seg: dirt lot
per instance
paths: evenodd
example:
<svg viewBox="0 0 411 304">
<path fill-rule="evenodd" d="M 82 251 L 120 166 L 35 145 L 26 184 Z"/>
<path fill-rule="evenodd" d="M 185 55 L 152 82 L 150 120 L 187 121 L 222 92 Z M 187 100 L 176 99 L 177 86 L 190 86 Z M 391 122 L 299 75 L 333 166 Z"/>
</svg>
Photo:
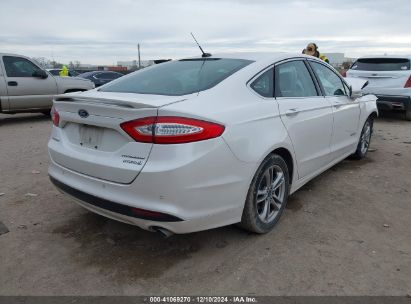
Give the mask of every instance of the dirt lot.
<svg viewBox="0 0 411 304">
<path fill-rule="evenodd" d="M 372 145 L 373 151 L 362 161 L 344 161 L 311 182 L 291 197 L 285 213 L 274 232 L 261 236 L 251 235 L 232 226 L 188 235 L 177 235 L 167 239 L 132 226 L 116 222 L 91 213 L 73 203 L 54 189 L 47 177 L 48 157 L 46 147 L 51 123 L 44 115 L 29 114 L 12 116 L 0 115 L 0 194 L 0 219 L 11 231 L 0 236 L 0 295 L 156 295 L 161 294 L 172 295 L 218 294 L 233 295 L 411 295 L 411 123 L 392 117 L 377 119 Z"/>
</svg>

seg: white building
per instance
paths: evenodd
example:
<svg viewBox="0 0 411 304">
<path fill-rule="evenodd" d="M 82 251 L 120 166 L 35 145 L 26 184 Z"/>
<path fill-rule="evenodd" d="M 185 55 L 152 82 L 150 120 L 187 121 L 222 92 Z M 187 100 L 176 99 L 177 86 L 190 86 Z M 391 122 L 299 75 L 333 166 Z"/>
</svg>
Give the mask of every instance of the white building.
<svg viewBox="0 0 411 304">
<path fill-rule="evenodd" d="M 340 66 L 346 61 L 345 58 L 345 54 L 343 53 L 324 53 L 324 54 L 329 60 L 331 65 L 335 67 L 339 67 Z"/>
</svg>

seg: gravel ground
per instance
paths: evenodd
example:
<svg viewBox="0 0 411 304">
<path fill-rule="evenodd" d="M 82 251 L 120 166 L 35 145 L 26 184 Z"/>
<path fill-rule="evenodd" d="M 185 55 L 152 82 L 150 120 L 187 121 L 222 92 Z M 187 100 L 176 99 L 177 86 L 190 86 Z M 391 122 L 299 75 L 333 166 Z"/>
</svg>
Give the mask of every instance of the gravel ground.
<svg viewBox="0 0 411 304">
<path fill-rule="evenodd" d="M 0 295 L 196 295 L 200 294 L 249 295 L 403 295 L 411 293 L 411 123 L 394 116 L 381 118 L 376 121 L 371 153 L 362 161 L 343 161 L 306 185 L 291 197 L 285 213 L 274 231 L 266 235 L 258 236 L 247 233 L 233 226 L 185 235 L 178 235 L 165 239 L 158 235 L 90 213 L 72 202 L 54 189 L 47 177 L 48 156 L 46 146 L 51 126 L 50 119 L 40 114 L 0 115 L 0 194 L 0 220 L 10 231 L 0 235 Z"/>
</svg>

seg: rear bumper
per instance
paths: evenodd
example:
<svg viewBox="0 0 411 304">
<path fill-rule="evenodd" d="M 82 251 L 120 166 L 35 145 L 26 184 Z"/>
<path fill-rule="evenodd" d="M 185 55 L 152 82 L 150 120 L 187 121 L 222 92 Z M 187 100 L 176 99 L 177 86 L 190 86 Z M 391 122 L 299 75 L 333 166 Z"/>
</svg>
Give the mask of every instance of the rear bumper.
<svg viewBox="0 0 411 304">
<path fill-rule="evenodd" d="M 222 139 L 213 139 L 214 143 L 208 142 L 209 149 L 200 148 L 205 142 L 194 143 L 190 149 L 186 150 L 189 145 L 156 145 L 152 152 L 149 160 L 137 178 L 130 184 L 120 184 L 88 176 L 63 167 L 51 159 L 49 174 L 52 181 L 58 189 L 67 194 L 83 207 L 101 215 L 148 230 L 154 226 L 164 228 L 174 233 L 186 233 L 210 229 L 235 223 L 240 221 L 249 185 L 255 169 L 255 164 L 240 162 L 234 155 Z M 170 217 L 166 221 L 147 217 L 142 219 L 129 212 L 131 207 L 164 214 Z M 192 154 L 196 151 L 201 151 L 201 154 Z"/>
<path fill-rule="evenodd" d="M 99 209 L 125 216 L 133 218 L 148 220 L 152 220 L 160 222 L 179 222 L 184 220 L 177 217 L 171 215 L 163 214 L 155 214 L 145 209 L 143 214 L 135 212 L 135 208 L 117 203 L 112 201 L 108 200 L 80 191 L 69 186 L 61 182 L 50 176 L 50 180 L 58 189 L 67 194 L 78 200 L 83 202 L 83 205 L 87 205 L 89 209 L 96 207 Z"/>
<path fill-rule="evenodd" d="M 378 99 L 377 100 L 377 105 L 379 110 L 392 110 L 405 111 L 409 109 L 411 109 L 411 97 L 409 96 L 405 96 L 385 95 L 376 95 Z"/>
</svg>

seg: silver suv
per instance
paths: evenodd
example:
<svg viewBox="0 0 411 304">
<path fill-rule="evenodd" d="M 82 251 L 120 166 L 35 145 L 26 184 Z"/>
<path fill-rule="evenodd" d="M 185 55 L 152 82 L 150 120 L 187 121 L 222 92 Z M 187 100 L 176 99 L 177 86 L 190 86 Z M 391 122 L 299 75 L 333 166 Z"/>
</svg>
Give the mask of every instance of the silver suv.
<svg viewBox="0 0 411 304">
<path fill-rule="evenodd" d="M 51 73 L 42 69 L 33 61 L 29 57 L 11 54 L 4 54 L 0 53 L 0 113 L 5 113 L 12 114 L 22 112 L 41 112 L 49 114 L 52 104 L 53 96 L 60 94 L 78 91 L 86 91 L 95 87 L 93 82 L 82 78 L 53 76 Z"/>
<path fill-rule="evenodd" d="M 377 104 L 379 110 L 388 110 L 401 111 L 405 112 L 406 119 L 411 121 L 411 79 L 410 58 L 404 57 L 384 56 L 378 57 L 362 57 L 355 62 L 347 73 L 347 77 L 356 77 L 368 80 L 370 84 L 362 91 L 376 95 L 378 97 Z"/>
</svg>

